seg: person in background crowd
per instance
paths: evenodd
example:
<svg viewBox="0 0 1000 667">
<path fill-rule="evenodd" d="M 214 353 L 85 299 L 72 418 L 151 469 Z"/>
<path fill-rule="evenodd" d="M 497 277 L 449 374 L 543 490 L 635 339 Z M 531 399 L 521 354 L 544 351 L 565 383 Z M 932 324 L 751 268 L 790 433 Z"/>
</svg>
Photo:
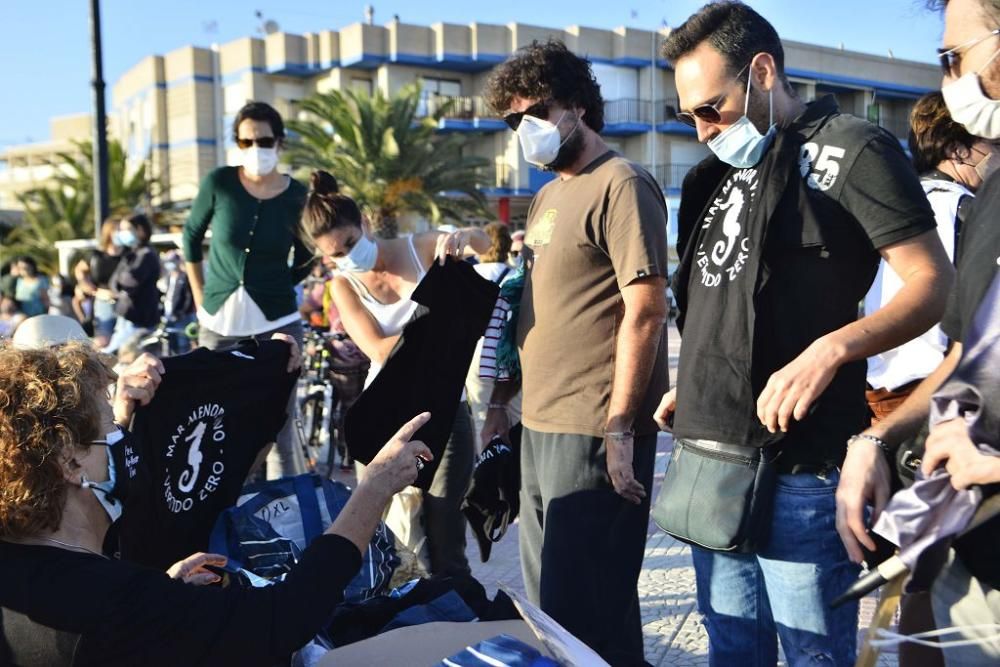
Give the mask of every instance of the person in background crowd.
<svg viewBox="0 0 1000 667">
<path fill-rule="evenodd" d="M 17 303 L 12 297 L 5 295 L 0 295 L 0 338 L 8 338 L 12 337 L 17 328 L 27 317 L 19 309 Z"/>
<path fill-rule="evenodd" d="M 853 560 L 863 558 L 862 547 L 873 550 L 875 545 L 867 529 L 880 515 L 892 493 L 890 467 L 897 462 L 912 471 L 919 466 L 925 475 L 941 465 L 950 473 L 956 489 L 980 484 L 986 496 L 996 493 L 1000 467 L 995 458 L 983 455 L 971 441 L 963 418 L 942 421 L 932 427 L 924 449 L 915 442 L 908 454 L 899 450 L 913 439 L 928 421 L 931 397 L 948 379 L 963 357 L 963 345 L 972 320 L 996 275 L 1000 256 L 1000 227 L 995 218 L 1000 206 L 1000 180 L 995 173 L 986 175 L 967 220 L 962 226 L 957 251 L 957 279 L 941 322 L 941 330 L 953 343 L 941 364 L 888 416 L 860 434 L 880 447 L 850 448 L 843 465 L 837 495 L 838 531 Z M 935 4 L 945 8 L 945 26 L 940 55 L 943 72 L 942 95 L 951 118 L 973 137 L 995 143 L 1000 139 L 1000 3 L 995 0 L 943 0 Z M 970 626 L 1000 622 L 1000 569 L 997 565 L 997 546 L 1000 542 L 1000 521 L 996 518 L 956 542 L 954 551 L 930 592 L 934 618 L 938 627 Z M 994 665 L 1000 660 L 1000 649 L 995 642 L 943 648 L 948 667 Z M 983 395 L 981 399 L 996 415 L 998 395 Z M 971 626 L 962 631 L 963 639 L 973 639 L 977 632 Z"/>
<path fill-rule="evenodd" d="M 27 317 L 47 313 L 49 305 L 48 292 L 49 282 L 47 277 L 39 273 L 37 263 L 34 259 L 28 256 L 23 256 L 16 259 L 18 275 L 15 290 L 15 297 L 20 309 Z"/>
<path fill-rule="evenodd" d="M 950 117 L 940 91 L 923 96 L 915 105 L 911 113 L 911 127 L 908 144 L 925 193 L 935 213 L 938 235 L 949 258 L 953 260 L 962 224 L 971 209 L 973 195 L 987 176 L 1000 166 L 1000 159 L 991 143 L 972 136 Z M 947 340 L 937 325 L 925 333 L 901 346 L 869 358 L 866 395 L 874 422 L 886 418 L 942 360 Z M 883 260 L 864 302 L 865 314 L 872 314 L 891 301 L 902 286 L 900 278 Z"/>
<path fill-rule="evenodd" d="M 909 141 L 914 166 L 921 177 L 921 183 L 935 214 L 938 234 L 948 256 L 954 260 L 961 229 L 970 212 L 974 193 L 1000 164 L 992 144 L 972 136 L 950 117 L 941 92 L 932 92 L 919 99 L 911 111 Z M 897 348 L 869 358 L 866 395 L 874 424 L 887 418 L 942 361 L 948 340 L 936 325 L 922 335 Z M 934 629 L 929 596 L 926 592 L 903 595 L 899 625 L 900 631 L 907 634 Z M 865 301 L 865 313 L 872 314 L 893 298 L 902 284 L 901 279 L 883 261 Z M 900 664 L 927 667 L 944 663 L 939 649 L 906 643 L 899 647 Z"/>
<path fill-rule="evenodd" d="M 674 439 L 689 460 L 708 448 L 752 448 L 774 462 L 776 486 L 760 489 L 772 503 L 748 554 L 692 547 L 699 607 L 705 617 L 712 665 L 775 665 L 779 638 L 789 664 L 854 665 L 857 633 L 857 604 L 830 609 L 830 602 L 854 581 L 859 571 L 842 546 L 835 527 L 835 489 L 850 435 L 857 433 L 868 419 L 864 396 L 866 358 L 912 339 L 939 320 L 954 273 L 935 231 L 933 212 L 897 139 L 878 127 L 840 111 L 831 96 L 806 104 L 797 97 L 785 73 L 783 46 L 771 23 L 741 2 L 715 2 L 704 6 L 668 35 L 662 52 L 673 67 L 682 112 L 678 115 L 714 153 L 686 176 L 681 200 L 698 223 L 686 245 L 675 286 L 684 338 L 676 387 L 663 398 L 656 416 L 665 429 L 672 414 Z M 879 311 L 859 320 L 857 307 L 875 276 L 880 255 L 904 281 L 896 296 Z M 726 491 L 720 478 L 704 500 L 696 494 L 690 503 L 718 502 Z M 854 441 L 851 448 L 875 448 L 874 442 Z"/>
<path fill-rule="evenodd" d="M 120 219 L 117 234 L 117 244 L 123 248 L 123 253 L 109 281 L 109 289 L 114 299 L 117 318 L 112 338 L 104 349 L 105 353 L 116 353 L 121 346 L 132 338 L 156 327 L 160 320 L 160 293 L 157 288 L 161 267 L 157 253 L 149 244 L 152 233 L 152 225 L 144 214 L 133 214 Z"/>
<path fill-rule="evenodd" d="M 233 139 L 243 154 L 241 167 L 223 166 L 211 172 L 202 182 L 184 228 L 183 249 L 190 286 L 198 309 L 199 344 L 211 349 L 221 349 L 249 337 L 269 337 L 274 333 L 288 333 L 302 346 L 303 332 L 294 289 L 311 271 L 311 251 L 295 236 L 307 189 L 297 181 L 276 170 L 285 132 L 281 115 L 267 103 L 249 102 L 238 112 L 232 126 Z M 304 462 L 300 449 L 296 446 L 292 419 L 288 420 L 278 437 L 277 447 L 268 460 L 268 478 L 289 476 L 304 472 Z M 207 272 L 203 272 L 202 242 L 209 227 L 213 230 Z M 294 414 L 294 391 L 289 395 L 288 414 Z M 294 248 L 291 266 L 288 259 Z"/>
<path fill-rule="evenodd" d="M 178 252 L 171 252 L 164 258 L 163 267 L 165 273 L 163 291 L 163 316 L 169 331 L 169 345 L 172 353 L 182 354 L 191 350 L 191 340 L 184 331 L 189 325 L 196 321 L 196 310 L 193 297 L 186 274 L 181 265 L 181 258 Z"/>
<path fill-rule="evenodd" d="M 477 256 L 479 261 L 474 267 L 477 273 L 487 280 L 500 284 L 516 270 L 510 263 L 512 240 L 509 228 L 506 224 L 495 222 L 485 226 L 484 230 L 490 238 L 491 244 L 489 250 Z M 483 339 L 479 340 L 466 380 L 466 392 L 473 418 L 475 433 L 480 433 L 483 429 L 488 405 L 494 386 L 494 381 L 480 378 L 480 361 L 483 348 Z M 519 423 L 521 399 L 519 394 L 511 400 L 508 418 L 511 424 Z"/>
<path fill-rule="evenodd" d="M 484 446 L 494 434 L 508 436 L 508 402 L 523 385 L 521 457 L 520 548 L 522 571 L 529 598 L 614 665 L 645 665 L 637 587 L 646 539 L 657 433 L 652 417 L 656 400 L 667 387 L 667 344 L 666 339 L 667 211 L 660 187 L 648 172 L 609 149 L 599 134 L 604 126 L 604 101 L 589 62 L 569 51 L 560 41 L 527 45 L 494 70 L 487 86 L 487 100 L 516 133 L 526 161 L 557 176 L 540 190 L 530 205 L 522 254 L 525 278 L 516 330 L 523 382 L 498 382 L 491 397 L 481 438 Z"/>
<path fill-rule="evenodd" d="M 99 243 L 88 259 L 78 261 L 74 269 L 74 277 L 78 286 L 74 297 L 76 314 L 78 318 L 86 314 L 85 302 L 91 299 L 94 344 L 99 348 L 107 346 L 114 331 L 116 320 L 114 297 L 110 287 L 110 280 L 121 259 L 124 248 L 117 243 L 118 236 L 119 218 L 115 217 L 104 221 L 101 227 Z M 81 318 L 80 322 L 85 322 L 86 318 Z"/>
<path fill-rule="evenodd" d="M 4 264 L 0 265 L 0 296 L 6 296 L 12 299 L 16 299 L 16 286 L 18 275 L 16 259 L 2 263 Z"/>
<path fill-rule="evenodd" d="M 45 665 L 270 665 L 285 663 L 325 625 L 354 575 L 390 497 L 417 477 L 416 458 L 430 459 L 430 450 L 410 437 L 430 417 L 426 413 L 410 420 L 378 454 L 331 527 L 305 551 L 293 572 L 281 583 L 262 589 L 204 586 L 220 579 L 205 566 L 221 566 L 226 561 L 210 554 L 196 554 L 164 572 L 105 557 L 101 548 L 111 520 L 101 500 L 112 482 L 109 434 L 116 431 L 105 392 L 114 375 L 96 351 L 78 343 L 43 349 L 0 348 L 0 561 L 0 578 L 4 655 Z M 30 394 L 39 400 L 18 400 Z"/>
<path fill-rule="evenodd" d="M 315 262 L 311 273 L 302 286 L 303 290 L 302 300 L 299 309 L 303 319 L 316 329 L 328 329 L 330 325 L 324 308 L 323 297 L 327 290 L 327 285 L 330 278 L 329 272 L 323 261 Z"/>
<path fill-rule="evenodd" d="M 317 171 L 312 174 L 311 186 L 302 219 L 302 234 L 318 251 L 334 260 L 341 272 L 333 278 L 332 294 L 335 307 L 350 338 L 371 361 L 365 388 L 375 379 L 419 305 L 409 298 L 436 257 L 445 262 L 448 255 L 461 259 L 467 246 L 480 253 L 490 248 L 489 237 L 479 228 L 458 229 L 451 233 L 428 232 L 398 239 L 376 239 L 354 200 L 339 193 L 336 179 L 327 172 Z M 466 520 L 460 509 L 471 478 L 474 461 L 474 437 L 469 406 L 463 401 L 456 414 L 453 430 L 429 489 L 422 496 L 431 574 L 468 574 L 470 570 L 465 553 Z"/>
<path fill-rule="evenodd" d="M 521 254 L 524 242 L 525 233 L 524 230 L 519 230 L 511 233 L 511 246 L 508 261 L 512 266 L 520 266 L 521 262 Z"/>
<path fill-rule="evenodd" d="M 52 276 L 48 290 L 48 298 L 49 304 L 48 313 L 62 315 L 70 317 L 75 317 L 75 312 L 73 308 L 72 301 L 75 291 L 75 286 L 71 280 L 61 274 L 56 274 Z"/>
</svg>

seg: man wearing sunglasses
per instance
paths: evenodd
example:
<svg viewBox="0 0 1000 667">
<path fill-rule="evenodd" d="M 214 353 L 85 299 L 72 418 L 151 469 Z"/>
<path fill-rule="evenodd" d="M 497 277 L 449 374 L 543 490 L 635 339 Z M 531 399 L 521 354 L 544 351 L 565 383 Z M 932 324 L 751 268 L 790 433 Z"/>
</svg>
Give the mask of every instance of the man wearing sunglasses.
<svg viewBox="0 0 1000 667">
<path fill-rule="evenodd" d="M 517 339 L 522 369 L 523 397 L 520 514 L 521 565 L 529 598 L 614 665 L 645 665 L 637 587 L 646 538 L 656 436 L 652 412 L 667 383 L 666 331 L 667 211 L 658 183 L 643 169 L 610 150 L 598 134 L 603 128 L 603 100 L 589 62 L 571 53 L 561 42 L 552 41 L 525 47 L 493 72 L 486 96 L 515 132 L 525 160 L 558 176 L 539 191 L 530 205 L 522 253 L 525 281 L 518 319 Z M 497 383 L 484 424 L 483 441 L 508 430 L 504 404 L 517 390 L 516 382 Z"/>
<path fill-rule="evenodd" d="M 692 125 L 714 154 L 691 171 L 683 185 L 680 227 L 690 230 L 674 286 L 684 340 L 676 389 L 665 395 L 656 416 L 664 427 L 672 414 L 675 442 L 682 444 L 670 466 L 708 449 L 764 452 L 777 478 L 754 489 L 763 505 L 732 506 L 759 529 L 738 536 L 740 546 L 729 552 L 692 547 L 698 598 L 710 639 L 712 665 L 775 665 L 778 635 L 789 664 L 854 664 L 858 607 L 828 608 L 832 597 L 851 584 L 858 572 L 841 544 L 835 526 L 835 489 L 848 438 L 866 424 L 865 358 L 916 337 L 939 319 L 953 275 L 935 228 L 934 218 L 914 171 L 895 137 L 860 119 L 840 113 L 832 96 L 807 104 L 797 97 L 784 72 L 784 53 L 778 34 L 765 19 L 741 2 L 716 2 L 702 8 L 668 36 L 662 53 L 674 67 L 682 121 Z M 877 314 L 857 320 L 857 306 L 872 282 L 881 255 L 905 283 L 895 298 Z M 721 478 L 711 485 L 705 479 L 690 502 L 693 512 L 728 497 Z"/>
<path fill-rule="evenodd" d="M 903 446 L 927 424 L 932 396 L 951 375 L 962 359 L 966 336 L 1000 265 L 1000 228 L 995 219 L 1000 206 L 1000 179 L 995 172 L 984 179 L 960 237 L 957 252 L 957 278 L 940 326 L 952 342 L 947 356 L 895 411 L 863 434 L 883 440 L 894 455 L 887 459 L 877 449 L 851 448 L 845 461 L 837 494 L 838 525 L 843 541 L 852 552 L 874 547 L 864 519 L 866 508 L 871 508 L 872 521 L 878 517 L 890 497 L 890 468 L 898 459 L 903 467 L 921 467 L 926 475 L 939 466 L 946 468 L 956 489 L 981 484 L 985 496 L 996 491 L 1000 467 L 995 458 L 982 454 L 971 440 L 964 418 L 943 421 L 931 427 L 922 457 L 911 457 Z M 1000 140 L 1000 4 L 995 0 L 942 0 L 945 22 L 942 47 L 938 49 L 943 72 L 942 95 L 951 117 L 973 136 L 994 144 Z M 960 638 L 971 643 L 943 648 L 947 665 L 995 665 L 1000 658 L 1000 644 L 988 625 L 1000 623 L 1000 572 L 997 559 L 1000 528 L 996 518 L 955 541 L 953 555 L 930 590 L 934 619 L 939 627 L 959 626 Z M 979 414 L 996 414 L 998 397 L 975 387 L 982 404 Z"/>
</svg>

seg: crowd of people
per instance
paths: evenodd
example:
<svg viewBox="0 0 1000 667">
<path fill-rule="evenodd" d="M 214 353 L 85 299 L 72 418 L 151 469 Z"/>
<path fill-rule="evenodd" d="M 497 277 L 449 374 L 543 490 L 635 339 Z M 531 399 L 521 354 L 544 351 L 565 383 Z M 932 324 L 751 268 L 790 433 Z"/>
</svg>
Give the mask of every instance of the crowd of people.
<svg viewBox="0 0 1000 667">
<path fill-rule="evenodd" d="M 556 40 L 524 46 L 491 73 L 484 96 L 517 137 L 524 160 L 557 176 L 533 197 L 523 232 L 498 223 L 379 238 L 361 206 L 325 171 L 313 171 L 308 187 L 277 170 L 285 135 L 283 118 L 267 103 L 249 102 L 231 127 L 244 161 L 212 171 L 201 184 L 178 248 L 159 254 L 150 245 L 152 225 L 141 213 L 116 216 L 103 224 L 98 247 L 66 276 L 43 276 L 30 256 L 9 263 L 0 282 L 0 371 L 0 603 L 0 661 L 48 665 L 75 652 L 75 664 L 273 664 L 286 662 L 330 617 L 384 513 L 416 485 L 425 569 L 434 576 L 468 576 L 463 506 L 478 454 L 497 440 L 519 446 L 520 560 L 527 596 L 611 665 L 646 665 L 637 587 L 651 514 L 659 528 L 690 544 L 712 665 L 775 665 L 780 645 L 788 665 L 853 665 L 857 653 L 858 601 L 838 599 L 893 551 L 911 572 L 900 610 L 900 666 L 993 665 L 1000 661 L 1000 394 L 994 346 L 1000 336 L 1000 228 L 992 219 L 1000 189 L 1000 4 L 994 0 L 943 0 L 942 88 L 915 103 L 906 147 L 880 127 L 841 111 L 833 97 L 804 102 L 788 81 L 781 38 L 764 17 L 738 0 L 706 4 L 665 38 L 661 54 L 672 66 L 683 121 L 712 154 L 689 172 L 682 187 L 676 270 L 668 268 L 667 210 L 660 186 L 646 170 L 611 150 L 602 138 L 604 101 L 589 62 Z M 280 585 L 251 592 L 217 586 L 218 555 L 195 553 L 162 573 L 117 555 L 115 524 L 130 513 L 117 445 L 135 413 L 153 400 L 166 369 L 137 343 L 162 324 L 172 352 L 241 350 L 246 340 L 284 340 L 289 350 L 273 381 L 297 371 L 305 325 L 336 332 L 339 353 L 368 370 L 364 385 L 391 403 L 384 378 L 400 382 L 399 396 L 431 392 L 450 418 L 432 429 L 433 414 L 406 414 L 386 403 L 378 418 L 399 420 L 393 437 L 362 467 L 351 500 Z M 407 349 L 431 350 L 418 323 L 441 304 L 427 292 L 470 276 L 496 304 L 489 327 L 455 333 L 453 355 L 399 372 Z M 292 427 L 293 390 L 266 466 L 268 479 L 306 470 Z M 659 431 L 672 431 L 672 450 L 660 493 L 653 498 L 653 472 Z M 668 374 L 667 325 L 675 310 L 682 343 L 675 386 Z M 475 309 L 471 303 L 447 303 L 457 330 L 467 326 L 458 312 Z M 196 477 L 205 455 L 192 448 L 187 459 Z M 913 642 L 941 631 L 959 641 Z M 429 327 L 449 327 L 449 314 L 438 312 Z M 464 356 L 464 337 L 479 342 Z"/>
</svg>

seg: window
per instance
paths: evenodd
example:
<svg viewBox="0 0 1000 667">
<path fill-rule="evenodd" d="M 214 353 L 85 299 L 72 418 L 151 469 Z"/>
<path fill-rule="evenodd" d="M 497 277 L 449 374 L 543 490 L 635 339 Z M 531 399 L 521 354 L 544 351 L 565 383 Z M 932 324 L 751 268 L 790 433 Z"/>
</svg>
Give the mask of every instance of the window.
<svg viewBox="0 0 1000 667">
<path fill-rule="evenodd" d="M 351 80 L 351 90 L 357 93 L 365 93 L 369 95 L 373 94 L 373 83 L 371 79 L 352 77 Z"/>
<path fill-rule="evenodd" d="M 443 79 L 428 77 L 421 77 L 420 80 L 424 96 L 437 95 L 452 97 L 456 97 L 461 96 L 461 82 L 457 80 Z"/>
</svg>

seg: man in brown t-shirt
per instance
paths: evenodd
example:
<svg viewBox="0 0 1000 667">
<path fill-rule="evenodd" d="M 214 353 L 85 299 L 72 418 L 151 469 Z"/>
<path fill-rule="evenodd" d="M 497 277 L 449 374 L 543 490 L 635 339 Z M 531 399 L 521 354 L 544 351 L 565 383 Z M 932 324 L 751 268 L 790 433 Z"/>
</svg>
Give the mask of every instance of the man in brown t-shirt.
<svg viewBox="0 0 1000 667">
<path fill-rule="evenodd" d="M 667 382 L 666 314 L 667 212 L 660 187 L 646 171 L 610 150 L 598 134 L 603 127 L 603 100 L 587 61 L 569 52 L 560 42 L 528 45 L 495 70 L 488 85 L 487 98 L 517 133 L 525 160 L 558 175 L 536 195 L 529 210 L 523 254 L 526 274 L 517 331 L 522 371 L 523 413 L 520 545 L 522 568 L 529 597 L 612 664 L 645 664 L 636 586 L 644 551 L 657 429 L 651 415 Z M 518 387 L 502 382 L 495 388 L 482 435 L 485 440 L 508 429 L 504 404 Z"/>
</svg>

